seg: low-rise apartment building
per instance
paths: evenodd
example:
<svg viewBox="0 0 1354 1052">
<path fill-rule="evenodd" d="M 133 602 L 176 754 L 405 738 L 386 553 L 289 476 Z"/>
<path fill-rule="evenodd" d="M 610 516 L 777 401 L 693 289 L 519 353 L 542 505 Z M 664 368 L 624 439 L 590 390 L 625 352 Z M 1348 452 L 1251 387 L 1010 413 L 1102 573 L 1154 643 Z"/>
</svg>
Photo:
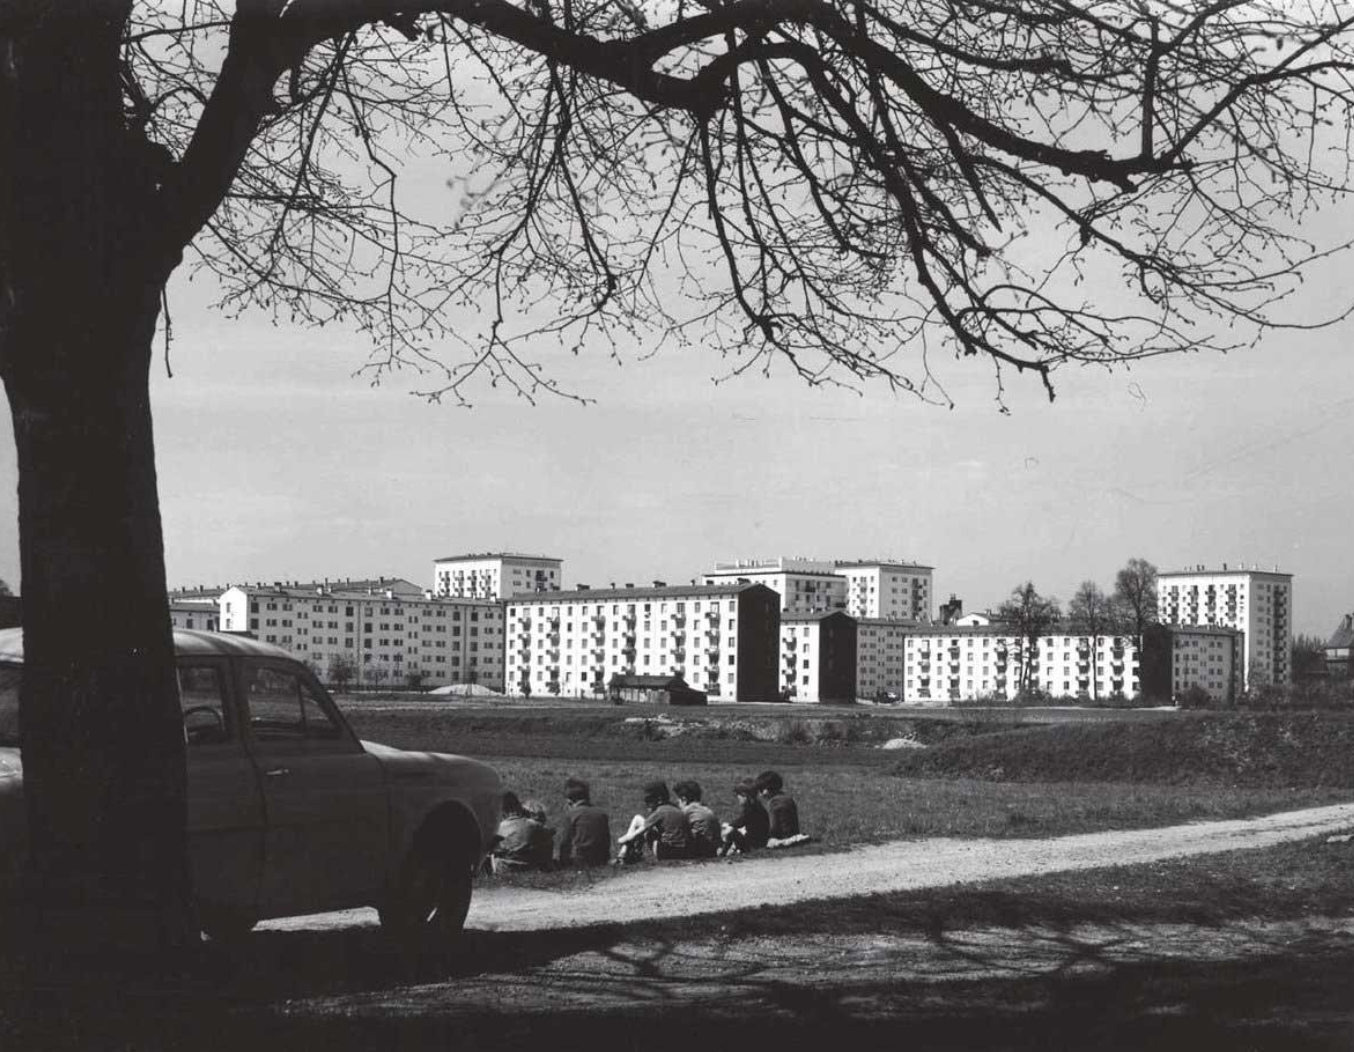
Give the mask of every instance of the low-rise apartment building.
<svg viewBox="0 0 1354 1052">
<path fill-rule="evenodd" d="M 781 697 L 792 702 L 854 701 L 857 696 L 857 620 L 840 610 L 831 612 L 782 614 L 780 631 Z"/>
<path fill-rule="evenodd" d="M 202 600 L 170 598 L 169 604 L 171 625 L 173 629 L 181 629 L 214 632 L 219 630 L 219 601 L 215 598 Z"/>
<path fill-rule="evenodd" d="M 355 686 L 402 688 L 414 682 L 422 686 L 476 682 L 495 690 L 504 690 L 502 605 L 488 600 L 435 597 L 402 580 L 379 581 L 329 583 L 230 586 L 220 597 L 220 630 L 246 633 L 282 647 L 307 663 L 323 681 L 346 680 Z"/>
<path fill-rule="evenodd" d="M 1244 634 L 1236 629 L 1210 626 L 1172 626 L 1154 625 L 1148 627 L 1144 635 L 1142 667 L 1142 694 L 1144 699 L 1176 703 L 1193 691 L 1202 691 L 1214 702 L 1232 702 L 1241 688 L 1244 656 Z"/>
<path fill-rule="evenodd" d="M 568 591 L 515 595 L 506 602 L 506 676 L 508 693 L 519 696 L 604 696 L 612 675 L 681 675 L 690 686 L 707 692 L 711 700 L 772 701 L 778 696 L 777 656 L 780 631 L 780 597 L 761 584 L 728 584 L 609 589 L 582 588 Z"/>
<path fill-rule="evenodd" d="M 870 618 L 859 618 L 857 624 L 857 696 L 864 698 L 897 701 L 904 697 L 906 647 L 909 632 L 917 627 L 917 621 Z"/>
<path fill-rule="evenodd" d="M 553 557 L 504 552 L 471 554 L 445 557 L 433 561 L 433 591 L 436 596 L 497 600 L 520 593 L 558 591 L 562 583 L 562 560 Z"/>
<path fill-rule="evenodd" d="M 1221 570 L 1210 570 L 1203 566 L 1158 574 L 1158 613 L 1160 622 L 1167 625 L 1224 627 L 1239 630 L 1245 635 L 1241 686 L 1291 683 L 1292 610 L 1292 575 L 1275 571 L 1263 571 L 1255 567 L 1229 567 L 1224 563 Z"/>
<path fill-rule="evenodd" d="M 1037 689 L 1056 698 L 1098 698 L 1119 695 L 1131 698 L 1139 692 L 1138 656 L 1130 638 L 1120 635 L 1088 636 L 1064 630 L 1041 638 L 1032 650 L 1011 625 L 990 622 L 942 626 L 918 626 L 905 630 L 905 675 L 899 692 L 906 703 L 944 704 L 952 701 L 990 699 L 996 702 L 1013 700 L 1022 687 L 1022 667 L 1026 666 L 1024 685 L 1028 691 Z M 987 620 L 977 615 L 969 615 L 973 621 Z"/>
</svg>

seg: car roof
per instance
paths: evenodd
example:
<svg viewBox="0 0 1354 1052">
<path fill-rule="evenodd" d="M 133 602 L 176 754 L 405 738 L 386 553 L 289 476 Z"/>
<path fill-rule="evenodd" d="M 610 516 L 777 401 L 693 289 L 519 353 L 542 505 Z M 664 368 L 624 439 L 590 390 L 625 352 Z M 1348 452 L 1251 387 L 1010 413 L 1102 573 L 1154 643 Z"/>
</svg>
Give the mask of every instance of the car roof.
<svg viewBox="0 0 1354 1052">
<path fill-rule="evenodd" d="M 176 656 L 253 656 L 296 661 L 295 656 L 282 648 L 244 636 L 231 633 L 209 632 L 176 629 L 172 632 Z M 0 661 L 22 663 L 24 659 L 23 628 L 0 629 Z"/>
</svg>

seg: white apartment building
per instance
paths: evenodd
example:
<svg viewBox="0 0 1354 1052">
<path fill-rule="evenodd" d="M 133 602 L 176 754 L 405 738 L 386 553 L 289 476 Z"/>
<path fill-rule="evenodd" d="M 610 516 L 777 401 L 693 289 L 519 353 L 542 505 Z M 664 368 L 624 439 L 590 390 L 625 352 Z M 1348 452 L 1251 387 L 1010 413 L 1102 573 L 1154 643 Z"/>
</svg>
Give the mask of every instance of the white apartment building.
<svg viewBox="0 0 1354 1052">
<path fill-rule="evenodd" d="M 426 686 L 475 681 L 500 692 L 504 687 L 502 605 L 488 600 L 432 597 L 431 592 L 411 592 L 408 582 L 383 580 L 355 588 L 351 582 L 233 586 L 220 596 L 220 628 L 227 632 L 244 632 L 287 649 L 309 665 L 319 678 L 329 681 L 331 665 L 345 658 L 351 663 L 353 686 L 402 688 L 415 680 Z"/>
<path fill-rule="evenodd" d="M 917 626 L 913 620 L 899 620 L 863 618 L 857 620 L 857 692 L 859 697 L 870 698 L 892 695 L 889 700 L 901 700 L 904 696 L 905 672 L 905 654 L 908 636 Z"/>
<path fill-rule="evenodd" d="M 855 619 L 840 610 L 827 612 L 782 614 L 780 632 L 780 673 L 781 698 L 794 702 L 854 701 L 857 695 L 856 669 L 857 625 Z"/>
<path fill-rule="evenodd" d="M 483 553 L 447 557 L 435 560 L 433 570 L 433 591 L 437 596 L 499 600 L 519 593 L 559 591 L 562 581 L 562 561 L 555 558 L 514 553 Z"/>
<path fill-rule="evenodd" d="M 1165 625 L 1208 626 L 1238 629 L 1244 634 L 1242 686 L 1291 683 L 1292 575 L 1253 567 L 1229 567 L 1224 563 L 1221 570 L 1210 570 L 1203 566 L 1158 575 L 1158 618 Z"/>
<path fill-rule="evenodd" d="M 777 660 L 780 626 L 779 597 L 761 584 L 736 584 L 647 587 L 516 594 L 507 601 L 506 673 L 508 693 L 519 696 L 603 697 L 612 675 L 681 675 L 692 688 L 706 691 L 712 700 L 771 701 L 778 696 Z"/>
<path fill-rule="evenodd" d="M 834 563 L 834 572 L 846 579 L 847 613 L 859 619 L 874 619 L 930 621 L 932 617 L 932 567 L 900 562 L 880 561 L 839 561 Z"/>
<path fill-rule="evenodd" d="M 847 609 L 847 583 L 845 578 L 835 572 L 834 563 L 798 558 L 781 557 L 767 560 L 743 560 L 716 563 L 714 569 L 702 576 L 705 585 L 726 585 L 741 582 L 761 584 L 778 593 L 781 598 L 781 613 L 816 613 Z"/>
<path fill-rule="evenodd" d="M 904 675 L 900 692 L 905 703 L 942 704 L 958 700 L 991 699 L 996 702 L 1013 700 L 1019 692 L 1021 664 L 1027 659 L 1025 643 L 1008 624 L 919 626 L 905 630 Z M 1138 653 L 1128 637 L 1109 635 L 1091 637 L 1063 631 L 1039 639 L 1037 652 L 1031 654 L 1027 687 L 1039 689 L 1056 698 L 1097 698 L 1119 694 L 1131 698 L 1140 692 Z M 892 690 L 882 672 L 875 674 L 886 690 Z"/>
</svg>

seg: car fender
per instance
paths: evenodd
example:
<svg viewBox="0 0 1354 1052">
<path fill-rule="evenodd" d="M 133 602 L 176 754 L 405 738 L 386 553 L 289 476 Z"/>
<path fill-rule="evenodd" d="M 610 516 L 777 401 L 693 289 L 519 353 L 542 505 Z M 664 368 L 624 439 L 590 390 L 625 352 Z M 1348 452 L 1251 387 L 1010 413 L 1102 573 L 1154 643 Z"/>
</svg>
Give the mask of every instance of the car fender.
<svg viewBox="0 0 1354 1052">
<path fill-rule="evenodd" d="M 451 817 L 454 813 L 467 830 L 473 830 L 474 861 L 478 862 L 489 852 L 497 829 L 501 806 L 502 784 L 497 772 L 487 764 L 459 755 L 398 749 L 363 740 L 363 748 L 381 761 L 386 774 L 390 815 L 390 837 L 389 870 L 392 875 L 408 853 L 420 831 L 436 820 L 444 830 L 452 828 Z"/>
</svg>

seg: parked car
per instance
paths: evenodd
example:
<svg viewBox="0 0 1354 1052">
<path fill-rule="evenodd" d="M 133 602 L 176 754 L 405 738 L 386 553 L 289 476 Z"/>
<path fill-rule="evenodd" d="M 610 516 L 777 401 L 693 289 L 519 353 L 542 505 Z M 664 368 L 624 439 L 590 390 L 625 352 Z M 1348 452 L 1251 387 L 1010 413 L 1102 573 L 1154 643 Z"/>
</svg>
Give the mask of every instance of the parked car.
<svg viewBox="0 0 1354 1052">
<path fill-rule="evenodd" d="M 282 649 L 239 636 L 189 631 L 174 631 L 187 763 L 189 844 L 200 928 L 214 939 L 241 935 L 262 919 L 368 905 L 378 908 L 382 925 L 401 939 L 450 938 L 461 931 L 470 902 L 473 876 L 492 844 L 500 815 L 501 783 L 493 768 L 462 756 L 402 750 L 359 740 L 310 670 Z M 0 834 L 0 887 L 13 880 L 25 855 L 21 757 L 17 742 L 17 699 L 23 664 L 22 629 L 0 630 Z"/>
</svg>

